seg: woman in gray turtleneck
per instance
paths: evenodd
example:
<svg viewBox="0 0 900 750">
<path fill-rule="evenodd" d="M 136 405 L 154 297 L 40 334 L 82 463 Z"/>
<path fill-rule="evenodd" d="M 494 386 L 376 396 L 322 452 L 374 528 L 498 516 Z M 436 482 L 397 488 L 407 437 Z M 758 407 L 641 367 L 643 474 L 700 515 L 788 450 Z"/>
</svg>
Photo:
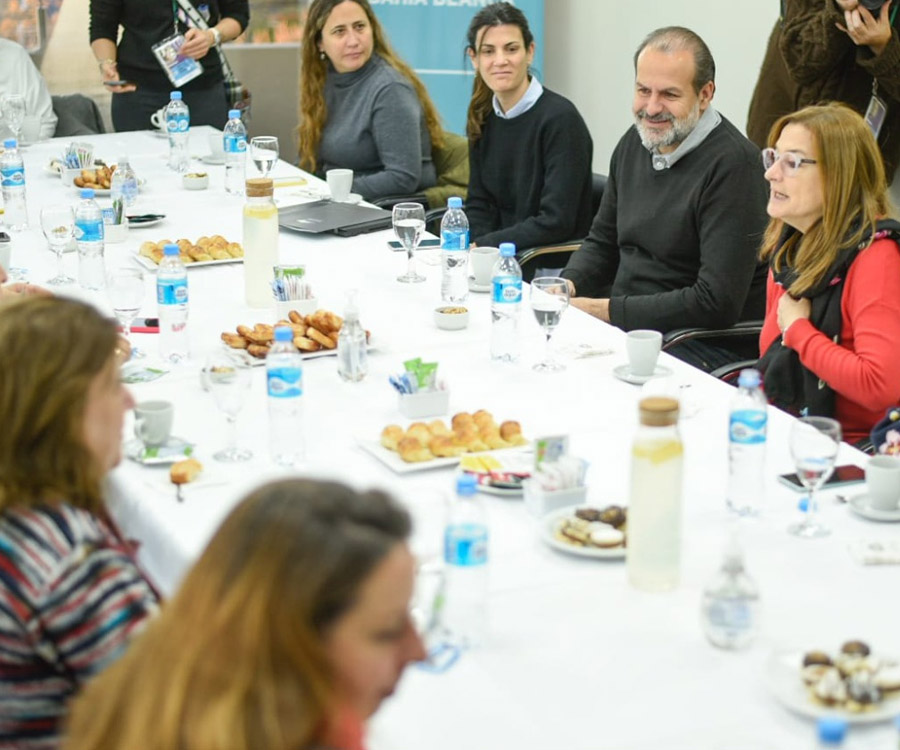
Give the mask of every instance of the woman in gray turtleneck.
<svg viewBox="0 0 900 750">
<path fill-rule="evenodd" d="M 301 73 L 300 167 L 320 175 L 330 168 L 349 168 L 354 170 L 353 190 L 366 199 L 412 193 L 434 185 L 436 181 L 431 149 L 442 142 L 442 131 L 437 112 L 423 85 L 408 66 L 398 58 L 387 43 L 384 33 L 367 0 L 313 0 L 305 27 Z"/>
</svg>

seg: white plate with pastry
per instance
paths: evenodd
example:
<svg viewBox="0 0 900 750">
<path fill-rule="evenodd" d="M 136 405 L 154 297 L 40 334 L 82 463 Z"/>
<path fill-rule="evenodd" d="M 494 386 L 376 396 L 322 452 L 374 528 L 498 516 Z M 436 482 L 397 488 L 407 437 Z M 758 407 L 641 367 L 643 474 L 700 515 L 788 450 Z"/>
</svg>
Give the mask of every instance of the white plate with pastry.
<svg viewBox="0 0 900 750">
<path fill-rule="evenodd" d="M 599 559 L 624 559 L 626 555 L 625 538 L 624 532 L 619 531 L 614 527 L 605 523 L 584 521 L 575 517 L 576 508 L 565 508 L 545 515 L 540 522 L 540 536 L 552 548 L 571 555 Z M 563 533 L 570 523 L 583 523 L 584 541 L 577 541 Z"/>
<path fill-rule="evenodd" d="M 241 243 L 231 242 L 220 235 L 198 237 L 196 242 L 184 238 L 173 241 L 165 240 L 157 242 L 146 241 L 141 244 L 134 258 L 144 268 L 151 271 L 157 271 L 164 254 L 164 245 L 169 244 L 177 244 L 180 249 L 180 256 L 186 268 L 239 263 L 243 263 L 244 253 Z"/>
<path fill-rule="evenodd" d="M 184 264 L 186 269 L 196 268 L 208 266 L 215 266 L 232 264 L 237 263 L 243 263 L 243 257 L 236 257 L 238 258 L 219 259 L 208 261 L 197 261 Z M 159 265 L 148 257 L 137 254 L 132 257 L 136 263 L 146 270 L 154 272 L 158 271 Z"/>
</svg>

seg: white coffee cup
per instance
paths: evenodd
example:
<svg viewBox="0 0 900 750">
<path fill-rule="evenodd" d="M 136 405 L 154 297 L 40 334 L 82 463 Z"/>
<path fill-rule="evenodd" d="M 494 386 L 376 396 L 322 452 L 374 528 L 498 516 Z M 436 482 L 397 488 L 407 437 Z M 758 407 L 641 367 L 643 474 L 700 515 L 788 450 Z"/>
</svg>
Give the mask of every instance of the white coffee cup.
<svg viewBox="0 0 900 750">
<path fill-rule="evenodd" d="M 210 151 L 210 155 L 213 160 L 218 161 L 224 160 L 225 153 L 224 148 L 223 135 L 217 131 L 209 134 L 208 139 L 208 143 Z"/>
<path fill-rule="evenodd" d="M 331 195 L 332 200 L 336 202 L 347 202 L 352 188 L 353 174 L 353 170 L 349 169 L 332 169 L 326 171 L 326 179 Z"/>
<path fill-rule="evenodd" d="M 22 145 L 27 145 L 37 143 L 40 139 L 40 135 L 41 121 L 39 115 L 26 115 L 23 119 L 21 127 L 21 141 Z"/>
<path fill-rule="evenodd" d="M 152 114 L 150 118 L 151 124 L 156 128 L 160 130 L 166 130 L 166 106 L 162 107 Z"/>
<path fill-rule="evenodd" d="M 483 246 L 477 246 L 470 249 L 469 255 L 474 283 L 480 286 L 485 286 L 491 283 L 492 273 L 493 267 L 499 256 L 499 249 L 495 247 Z"/>
<path fill-rule="evenodd" d="M 881 455 L 870 458 L 867 464 L 865 472 L 866 486 L 871 508 L 879 510 L 897 510 L 900 503 L 900 457 Z"/>
<path fill-rule="evenodd" d="M 626 351 L 628 356 L 631 373 L 637 376 L 649 376 L 653 374 L 661 347 L 662 341 L 662 334 L 657 331 L 640 329 L 628 332 L 626 338 Z"/>
<path fill-rule="evenodd" d="M 136 404 L 134 408 L 135 416 L 135 424 L 134 429 L 136 437 L 148 447 L 154 447 L 164 445 L 170 437 L 174 413 L 174 406 L 170 401 L 146 401 Z"/>
</svg>

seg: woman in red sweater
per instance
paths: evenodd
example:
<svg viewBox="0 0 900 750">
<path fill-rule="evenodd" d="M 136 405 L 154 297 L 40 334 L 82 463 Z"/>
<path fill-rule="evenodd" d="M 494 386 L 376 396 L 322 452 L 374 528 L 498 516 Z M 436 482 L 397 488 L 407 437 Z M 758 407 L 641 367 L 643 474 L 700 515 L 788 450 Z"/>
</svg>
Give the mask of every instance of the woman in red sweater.
<svg viewBox="0 0 900 750">
<path fill-rule="evenodd" d="M 763 157 L 771 192 L 767 208 L 770 218 L 760 256 L 770 263 L 765 321 L 759 344 L 767 394 L 774 404 L 800 414 L 832 416 L 841 423 L 846 441 L 854 442 L 865 438 L 887 408 L 900 400 L 900 361 L 897 356 L 900 334 L 900 223 L 886 218 L 890 210 L 884 169 L 875 139 L 863 118 L 844 105 L 832 104 L 807 108 L 779 119 L 773 127 Z"/>
</svg>

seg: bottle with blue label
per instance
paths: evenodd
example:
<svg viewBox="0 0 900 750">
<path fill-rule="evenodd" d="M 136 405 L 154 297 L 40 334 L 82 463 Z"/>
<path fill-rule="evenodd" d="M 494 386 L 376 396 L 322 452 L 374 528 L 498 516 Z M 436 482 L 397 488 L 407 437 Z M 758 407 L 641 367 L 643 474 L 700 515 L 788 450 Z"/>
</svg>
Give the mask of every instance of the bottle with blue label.
<svg viewBox="0 0 900 750">
<path fill-rule="evenodd" d="M 178 245 L 169 244 L 164 247 L 164 255 L 157 272 L 157 292 L 158 312 L 160 331 L 159 336 L 160 354 L 163 359 L 176 364 L 187 358 L 189 354 L 188 327 L 188 305 L 189 301 L 187 271 L 180 257 Z"/>
<path fill-rule="evenodd" d="M 4 151 L 0 158 L 0 189 L 2 193 L 4 208 L 3 222 L 11 231 L 21 231 L 27 228 L 26 190 L 25 185 L 25 173 L 23 159 L 17 147 L 17 140 L 12 138 L 3 141 Z"/>
<path fill-rule="evenodd" d="M 125 213 L 125 209 L 132 207 L 137 200 L 138 186 L 137 178 L 129 162 L 128 156 L 119 156 L 115 170 L 112 175 L 110 187 L 110 193 L 117 220 L 112 223 L 123 223 L 122 217 Z"/>
<path fill-rule="evenodd" d="M 490 346 L 491 356 L 494 360 L 511 362 L 518 358 L 520 349 L 518 327 L 522 298 L 522 271 L 516 259 L 516 246 L 512 243 L 500 243 L 500 256 L 496 262 L 492 274 L 491 304 L 492 320 Z"/>
<path fill-rule="evenodd" d="M 169 157 L 168 166 L 176 172 L 183 173 L 187 171 L 189 163 L 188 145 L 190 121 L 189 109 L 182 97 L 182 91 L 171 91 L 170 101 L 166 108 L 166 125 L 169 143 Z"/>
<path fill-rule="evenodd" d="M 462 208 L 462 198 L 454 196 L 448 199 L 448 209 L 441 221 L 441 243 L 442 269 L 441 296 L 444 303 L 458 304 L 466 301 L 468 293 L 469 222 Z"/>
<path fill-rule="evenodd" d="M 477 492 L 477 480 L 472 474 L 462 474 L 457 477 L 456 496 L 450 508 L 444 536 L 444 555 L 446 580 L 440 614 L 442 628 L 448 641 L 462 648 L 477 646 L 483 644 L 487 635 L 489 533 L 483 498 Z"/>
<path fill-rule="evenodd" d="M 764 481 L 767 422 L 767 401 L 761 385 L 761 375 L 756 369 L 746 369 L 741 371 L 738 382 L 738 391 L 732 400 L 729 419 L 729 475 L 727 499 L 728 508 L 742 516 L 757 514 L 761 509 L 765 495 Z"/>
<path fill-rule="evenodd" d="M 229 119 L 225 126 L 223 133 L 223 143 L 225 158 L 225 187 L 227 192 L 233 195 L 244 196 L 245 168 L 247 145 L 247 132 L 240 115 L 240 109 L 231 109 L 228 114 Z"/>
<path fill-rule="evenodd" d="M 290 326 L 277 326 L 274 332 L 274 342 L 266 358 L 270 448 L 273 461 L 282 466 L 291 467 L 303 460 L 305 453 L 305 443 L 303 431 L 303 385 L 302 356 L 293 343 L 294 333 Z"/>
<path fill-rule="evenodd" d="M 75 223 L 74 232 L 78 253 L 78 279 L 81 287 L 88 290 L 99 290 L 105 288 L 105 279 L 106 275 L 104 255 L 104 224 L 102 211 L 94 199 L 95 191 L 85 187 L 81 192 L 81 201 L 77 204 L 74 215 Z"/>
<path fill-rule="evenodd" d="M 756 584 L 746 571 L 741 551 L 736 538 L 732 538 L 719 571 L 704 591 L 702 609 L 702 621 L 707 638 L 716 647 L 728 650 L 744 649 L 750 645 L 758 632 L 759 593 Z"/>
</svg>

